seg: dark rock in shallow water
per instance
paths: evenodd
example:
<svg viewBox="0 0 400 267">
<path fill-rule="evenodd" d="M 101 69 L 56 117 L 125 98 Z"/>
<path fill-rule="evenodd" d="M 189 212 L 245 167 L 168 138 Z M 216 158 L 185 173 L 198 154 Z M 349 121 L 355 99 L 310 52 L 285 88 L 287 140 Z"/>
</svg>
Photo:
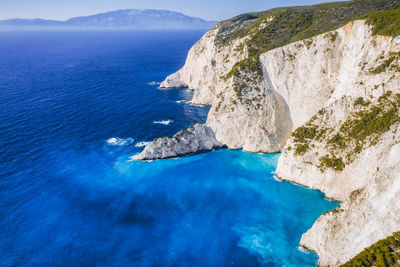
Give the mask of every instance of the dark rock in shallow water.
<svg viewBox="0 0 400 267">
<path fill-rule="evenodd" d="M 210 151 L 216 148 L 221 148 L 225 146 L 216 139 L 212 129 L 202 124 L 197 124 L 189 128 L 180 131 L 172 137 L 164 137 L 156 139 L 148 145 L 146 147 L 140 154 L 134 157 L 137 160 L 153 160 L 171 158 L 185 155 L 199 152 Z"/>
</svg>

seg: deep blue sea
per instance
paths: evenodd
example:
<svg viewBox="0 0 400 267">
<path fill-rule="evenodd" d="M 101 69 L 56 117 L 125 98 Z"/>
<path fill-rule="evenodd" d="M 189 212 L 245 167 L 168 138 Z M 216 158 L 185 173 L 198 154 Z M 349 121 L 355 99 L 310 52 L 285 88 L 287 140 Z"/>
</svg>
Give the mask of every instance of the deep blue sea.
<svg viewBox="0 0 400 267">
<path fill-rule="evenodd" d="M 158 90 L 156 85 L 148 85 L 153 81 L 159 82 L 182 66 L 189 48 L 205 33 L 199 31 L 147 32 L 121 31 L 102 31 L 22 32 L 0 32 L 0 266 L 308 266 L 317 264 L 316 254 L 303 252 L 298 247 L 301 236 L 323 212 L 334 208 L 338 204 L 324 199 L 321 193 L 287 183 L 274 180 L 273 175 L 279 155 L 250 154 L 239 151 L 222 150 L 175 159 L 151 162 L 130 161 L 130 157 L 143 149 L 140 145 L 157 137 L 171 135 L 183 128 L 206 120 L 208 108 L 176 102 L 191 99 L 192 93 L 187 90 Z"/>
</svg>

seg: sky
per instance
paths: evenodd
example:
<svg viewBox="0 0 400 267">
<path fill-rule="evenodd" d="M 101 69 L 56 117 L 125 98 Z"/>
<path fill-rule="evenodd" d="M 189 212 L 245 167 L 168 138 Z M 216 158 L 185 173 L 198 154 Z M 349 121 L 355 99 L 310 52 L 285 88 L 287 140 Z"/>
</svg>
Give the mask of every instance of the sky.
<svg viewBox="0 0 400 267">
<path fill-rule="evenodd" d="M 304 5 L 308 5 L 328 1 L 320 0 L 222 0 L 0 0 L 0 19 L 17 18 L 38 18 L 62 20 L 77 16 L 82 16 L 120 9 L 149 9 L 163 9 L 181 12 L 187 15 L 202 18 L 208 20 L 222 20 L 244 13 L 252 11 L 260 11 L 279 6 Z"/>
</svg>

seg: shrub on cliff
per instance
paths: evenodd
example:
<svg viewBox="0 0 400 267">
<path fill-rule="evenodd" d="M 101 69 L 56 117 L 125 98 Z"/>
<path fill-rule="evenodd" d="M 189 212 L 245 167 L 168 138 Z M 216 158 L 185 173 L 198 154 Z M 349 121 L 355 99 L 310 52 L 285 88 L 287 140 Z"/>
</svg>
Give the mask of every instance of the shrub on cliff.
<svg viewBox="0 0 400 267">
<path fill-rule="evenodd" d="M 367 19 L 374 27 L 374 33 L 379 34 L 396 35 L 400 34 L 400 16 L 398 11 L 392 9 L 400 8 L 400 1 L 394 0 L 356 0 L 352 1 L 326 3 L 310 6 L 302 6 L 277 8 L 261 12 L 250 13 L 238 16 L 229 20 L 224 21 L 218 24 L 218 34 L 216 40 L 216 46 L 222 46 L 228 44 L 230 41 L 247 36 L 251 36 L 247 43 L 249 50 L 249 56 L 253 56 L 284 45 L 293 42 L 306 39 L 330 31 L 334 30 L 353 20 L 358 18 Z M 370 14 L 379 11 L 385 11 L 374 14 Z M 335 41 L 336 37 L 331 39 Z"/>
<path fill-rule="evenodd" d="M 373 266 L 381 267 L 388 266 L 400 266 L 400 232 L 396 232 L 391 236 L 378 242 L 366 249 L 360 253 L 355 257 L 346 263 L 341 266 L 343 267 L 350 267 Z"/>
</svg>

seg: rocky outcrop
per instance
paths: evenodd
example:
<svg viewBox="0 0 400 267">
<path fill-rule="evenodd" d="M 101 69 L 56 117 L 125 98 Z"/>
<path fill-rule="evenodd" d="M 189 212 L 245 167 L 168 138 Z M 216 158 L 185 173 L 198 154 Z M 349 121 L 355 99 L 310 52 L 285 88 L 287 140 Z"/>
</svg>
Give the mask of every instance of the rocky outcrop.
<svg viewBox="0 0 400 267">
<path fill-rule="evenodd" d="M 292 127 L 292 123 L 287 105 L 282 97 L 274 90 L 269 81 L 262 79 L 262 75 L 247 73 L 243 70 L 244 75 L 249 75 L 248 79 L 253 80 L 240 89 L 238 93 L 237 83 L 239 79 L 232 77 L 227 79 L 226 76 L 237 63 L 247 58 L 247 48 L 243 45 L 247 38 L 238 39 L 228 45 L 221 47 L 215 46 L 217 32 L 216 28 L 209 32 L 190 50 L 184 67 L 176 73 L 171 75 L 161 84 L 161 88 L 187 87 L 194 90 L 194 96 L 191 102 L 195 104 L 211 105 L 206 125 L 214 130 L 217 140 L 233 149 L 243 149 L 250 152 L 261 152 L 272 153 L 280 151 L 288 137 Z"/>
<path fill-rule="evenodd" d="M 160 86 L 161 89 L 178 88 L 187 87 L 195 91 L 192 101 L 193 104 L 206 105 L 211 105 L 216 95 L 225 88 L 225 82 L 220 77 L 231 70 L 235 63 L 248 57 L 247 52 L 239 49 L 247 38 L 240 39 L 225 47 L 219 48 L 215 46 L 215 44 L 218 32 L 218 28 L 215 27 L 204 35 L 189 51 L 184 67 L 177 72 L 168 76 Z"/>
<path fill-rule="evenodd" d="M 175 75 L 167 77 L 160 85 L 159 88 L 162 89 L 166 89 L 175 88 L 173 89 L 180 88 L 187 88 L 187 85 L 181 81 L 177 72 Z"/>
<path fill-rule="evenodd" d="M 161 86 L 166 88 L 187 86 L 195 92 L 191 103 L 212 105 L 206 124 L 214 130 L 217 140 L 233 149 L 241 149 L 251 152 L 275 153 L 281 151 L 291 131 L 306 122 L 324 106 L 346 95 L 357 97 L 365 94 L 361 80 L 374 85 L 378 83 L 375 77 L 368 81 L 366 74 L 370 66 L 363 63 L 368 62 L 374 64 L 381 55 L 393 50 L 393 43 L 386 42 L 384 37 L 372 37 L 370 28 L 362 21 L 355 21 L 338 30 L 320 35 L 310 39 L 293 43 L 270 51 L 260 56 L 260 67 L 263 71 L 262 78 L 259 82 L 256 76 L 245 69 L 241 70 L 249 77 L 238 77 L 242 80 L 250 79 L 251 81 L 241 85 L 237 77 L 226 77 L 235 65 L 247 57 L 246 47 L 242 46 L 247 37 L 239 39 L 223 47 L 215 46 L 216 29 L 211 30 L 190 50 L 185 66 L 180 70 L 166 79 Z M 382 91 L 382 87 L 371 93 L 377 97 Z M 354 86 L 357 90 L 348 90 Z"/>
<path fill-rule="evenodd" d="M 302 238 L 300 244 L 314 251 L 320 256 L 319 264 L 323 266 L 336 266 L 346 262 L 371 245 L 387 237 L 400 230 L 400 185 L 400 127 L 397 127 L 394 137 L 392 132 L 387 133 L 375 147 L 364 152 L 359 161 L 349 168 L 353 170 L 353 181 L 368 171 L 372 174 L 360 178 L 368 181 L 364 186 L 352 192 L 339 208 L 320 217 L 310 230 Z M 368 170 L 361 171 L 362 167 Z"/>
<path fill-rule="evenodd" d="M 375 134 L 362 140 L 355 140 L 344 139 L 346 144 L 341 143 L 347 130 L 358 121 L 365 120 L 365 127 L 375 127 L 377 122 L 385 113 L 386 109 L 379 110 L 376 117 L 362 117 L 362 113 L 369 116 L 368 107 L 382 107 L 378 104 L 388 95 L 400 93 L 400 80 L 397 55 L 400 50 L 400 38 L 373 36 L 368 26 L 361 21 L 355 21 L 336 31 L 338 35 L 334 44 L 320 46 L 316 37 L 314 50 L 329 50 L 332 56 L 324 58 L 306 57 L 316 64 L 309 68 L 314 71 L 321 70 L 321 78 L 312 83 L 317 96 L 316 101 L 308 100 L 310 104 L 297 105 L 282 93 L 289 102 L 290 109 L 295 111 L 292 116 L 295 125 L 303 127 L 307 142 L 298 143 L 293 135 L 287 142 L 279 161 L 276 173 L 280 178 L 322 191 L 330 198 L 342 201 L 341 206 L 334 211 L 324 214 L 301 239 L 301 245 L 319 254 L 319 266 L 336 266 L 346 262 L 370 245 L 400 230 L 400 222 L 397 215 L 400 210 L 400 186 L 399 165 L 400 161 L 399 132 L 400 126 L 396 121 L 380 134 Z M 307 130 L 316 130 L 314 139 L 309 139 Z M 364 129 L 359 129 L 349 135 L 355 138 L 365 137 L 356 132 Z M 311 83 L 301 87 L 300 92 L 310 90 Z M 387 118 L 397 120 L 399 113 L 395 112 Z M 313 109 L 311 118 L 305 115 L 309 109 Z M 389 108 L 393 106 L 398 110 L 396 103 L 390 103 Z M 393 62 L 384 68 L 385 62 Z M 373 132 L 375 128 L 367 129 Z"/>
<path fill-rule="evenodd" d="M 224 147 L 224 145 L 217 141 L 211 128 L 201 124 L 197 124 L 189 128 L 182 130 L 176 134 L 172 138 L 166 137 L 158 138 L 148 145 L 146 147 L 140 154 L 133 158 L 137 160 L 151 160 L 177 157 L 186 155 L 197 152 L 208 151 L 218 148 Z"/>
<path fill-rule="evenodd" d="M 400 231 L 400 223 L 398 219 L 400 198 L 399 165 L 400 157 L 398 120 L 387 126 L 389 119 L 382 118 L 384 124 L 368 130 L 374 133 L 360 140 L 342 139 L 342 131 L 346 132 L 360 120 L 357 116 L 369 115 L 369 107 L 378 107 L 372 111 L 377 113 L 366 121 L 366 125 L 381 118 L 392 106 L 398 109 L 398 104 L 390 102 L 387 106 L 381 107 L 384 97 L 400 93 L 400 38 L 373 35 L 370 27 L 364 21 L 356 20 L 336 30 L 271 50 L 256 58 L 249 58 L 245 42 L 247 37 L 238 38 L 223 46 L 216 46 L 218 28 L 211 29 L 190 51 L 185 65 L 181 70 L 167 78 L 162 87 L 188 87 L 194 91 L 193 103 L 212 105 L 206 123 L 199 135 L 190 130 L 184 130 L 172 138 L 157 139 L 139 155 L 138 159 L 157 159 L 208 150 L 225 145 L 230 148 L 256 152 L 272 153 L 282 151 L 276 172 L 279 178 L 322 191 L 330 198 L 342 201 L 342 205 L 334 211 L 324 214 L 302 238 L 301 245 L 318 253 L 320 260 L 319 264 L 335 266 L 344 263 L 367 247 L 396 231 Z M 356 129 L 349 137 L 362 138 L 357 134 L 363 129 Z"/>
<path fill-rule="evenodd" d="M 341 123 L 353 112 L 357 112 L 358 108 L 353 104 L 356 99 L 361 97 L 367 101 L 375 102 L 386 91 L 390 90 L 396 93 L 400 90 L 400 76 L 397 70 L 387 70 L 378 74 L 374 73 L 373 69 L 389 58 L 391 54 L 400 51 L 400 38 L 395 38 L 380 36 L 373 36 L 369 27 L 362 21 L 355 21 L 338 30 L 335 42 L 331 42 L 322 36 L 314 38 L 310 53 L 301 55 L 297 51 L 298 62 L 291 62 L 302 72 L 298 74 L 291 69 L 292 74 L 286 73 L 290 80 L 284 82 L 287 86 L 275 88 L 285 88 L 279 91 L 288 102 L 291 112 L 291 116 L 296 128 L 308 122 L 312 116 L 325 113 L 315 124 L 327 123 L 327 128 L 339 128 Z M 373 173 L 366 173 L 364 167 L 355 161 L 353 165 L 359 167 L 358 171 L 350 166 L 340 173 L 329 171 L 322 173 L 318 167 L 318 159 L 324 152 L 325 142 L 316 142 L 310 152 L 301 156 L 296 156 L 293 150 L 289 152 L 286 148 L 280 159 L 276 172 L 278 176 L 303 185 L 323 191 L 328 197 L 343 201 L 349 196 L 351 192 L 361 187 L 368 181 L 363 178 L 369 176 Z M 283 54 L 295 53 L 289 46 L 271 52 Z M 292 137 L 287 143 L 285 148 L 296 147 Z M 280 76 L 275 80 L 285 80 L 285 74 L 280 71 L 276 71 Z M 270 56 L 269 66 L 276 66 L 280 62 L 272 61 Z M 352 179 L 356 170 L 358 179 Z M 306 63 L 312 59 L 313 64 Z M 301 78 L 296 75 L 305 76 Z"/>
</svg>

